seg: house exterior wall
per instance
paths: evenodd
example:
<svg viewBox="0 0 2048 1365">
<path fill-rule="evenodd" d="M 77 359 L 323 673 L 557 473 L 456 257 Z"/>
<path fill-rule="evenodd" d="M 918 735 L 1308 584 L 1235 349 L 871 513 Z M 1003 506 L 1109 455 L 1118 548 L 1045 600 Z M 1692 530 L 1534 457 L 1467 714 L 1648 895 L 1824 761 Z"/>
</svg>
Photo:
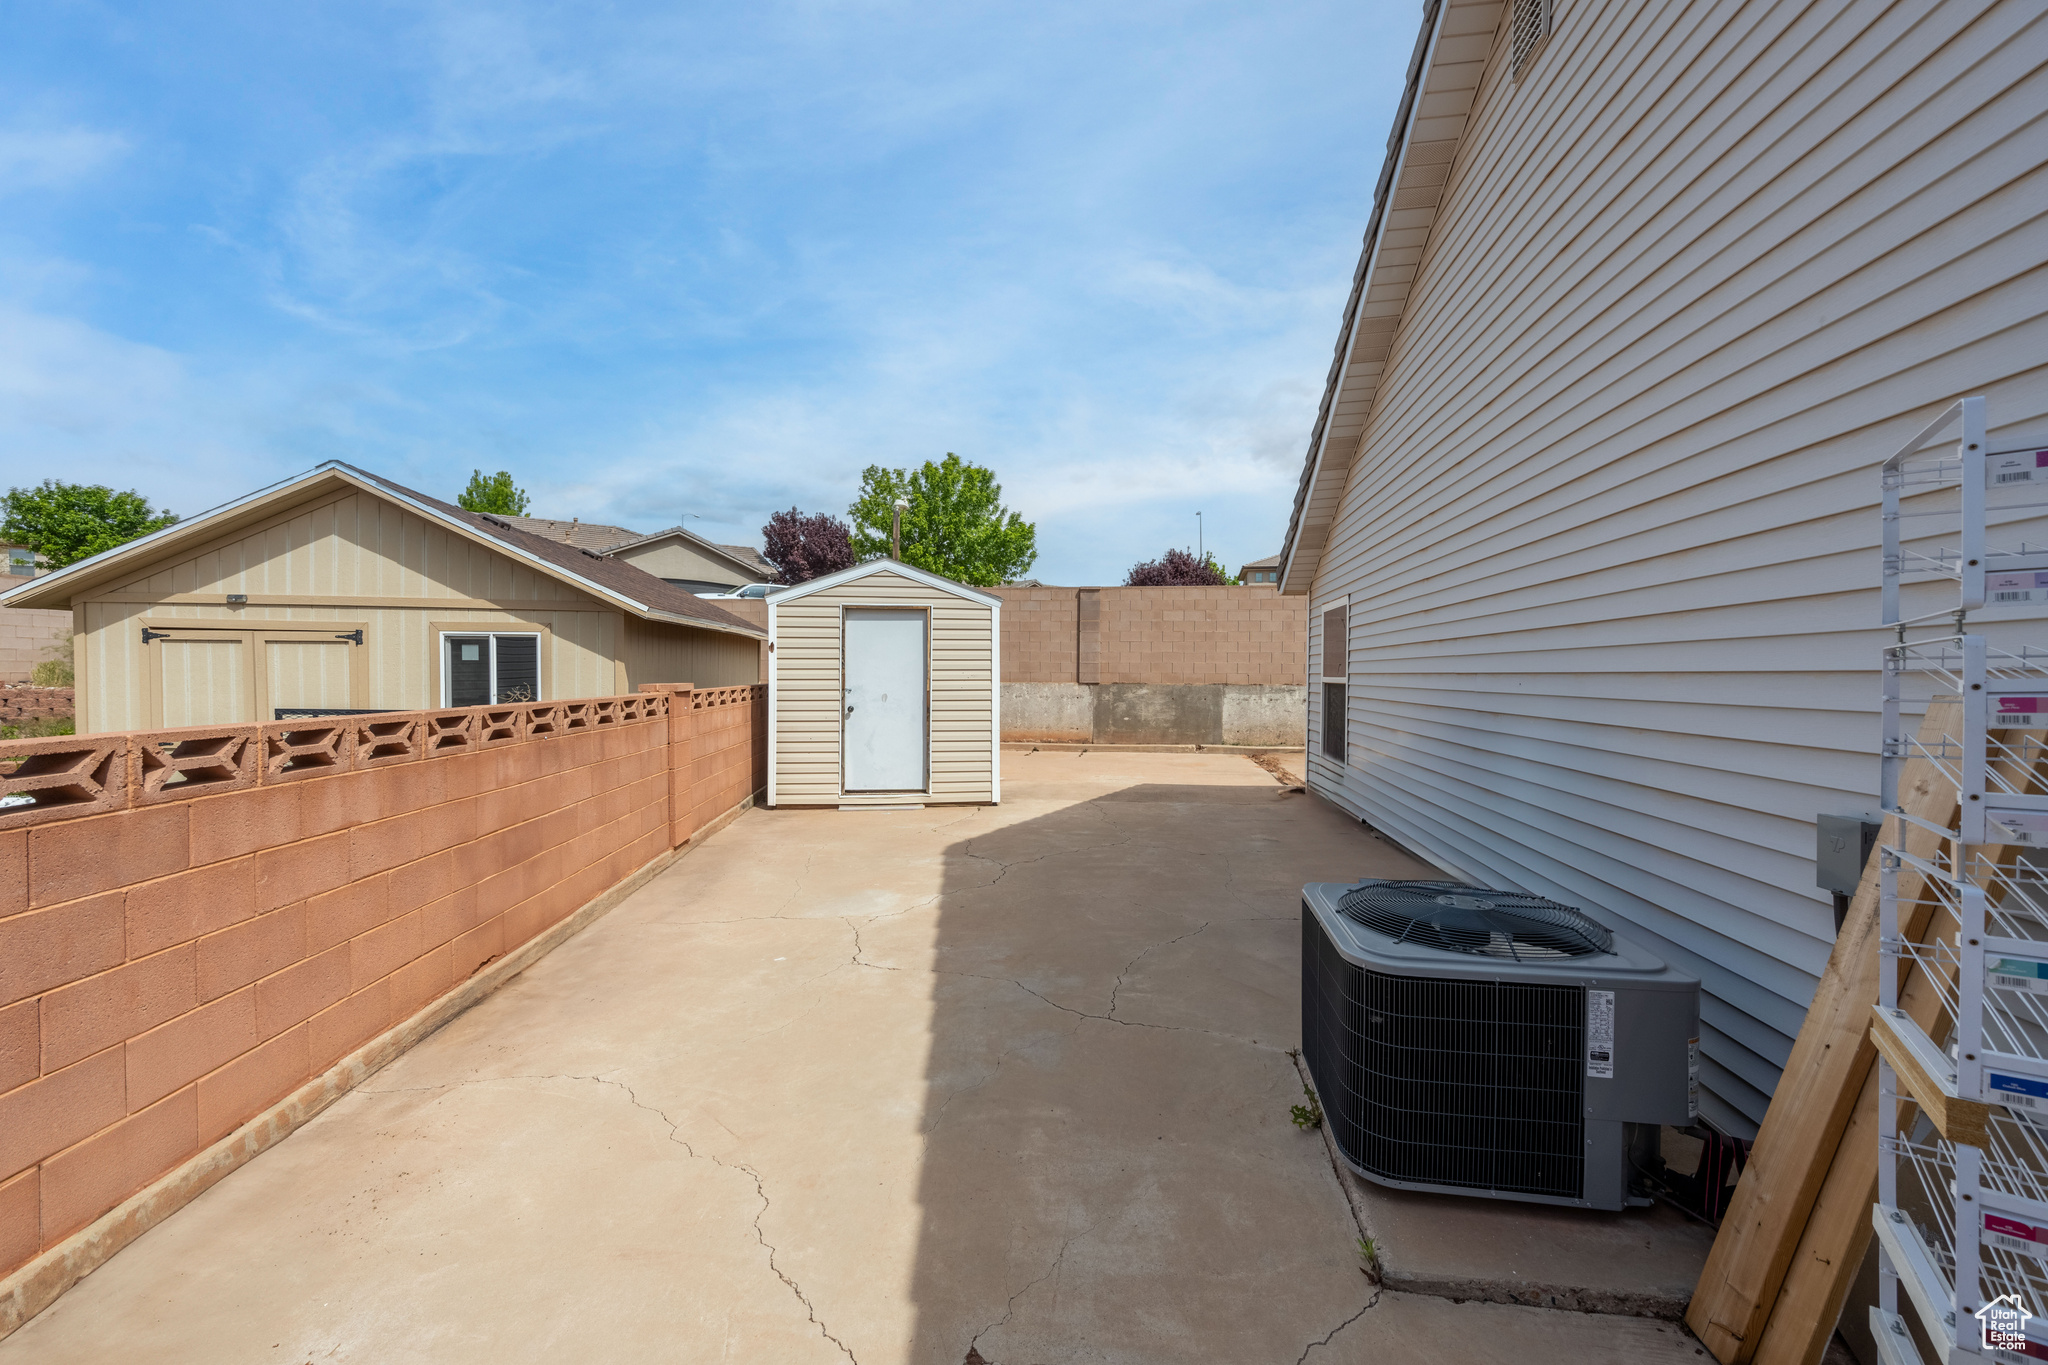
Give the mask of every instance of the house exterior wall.
<svg viewBox="0 0 2048 1365">
<path fill-rule="evenodd" d="M 653 542 L 615 553 L 611 557 L 630 564 L 656 577 L 668 580 L 714 583 L 737 587 L 747 583 L 761 581 L 752 571 L 735 565 L 725 558 L 711 555 L 677 537 Z"/>
<path fill-rule="evenodd" d="M 1813 885 L 1814 815 L 1870 812 L 1877 803 L 1877 464 L 1957 396 L 1986 393 L 1995 434 L 2048 426 L 2048 235 L 2043 235 L 2047 19 L 2035 5 L 1789 6 L 1557 5 L 1555 31 L 1518 83 L 1506 70 L 1506 24 L 1492 38 L 1455 159 L 1423 198 L 1394 197 L 1386 225 L 1398 235 L 1406 212 L 1435 214 L 1424 244 L 1409 244 L 1405 306 L 1307 602 L 1312 684 L 1308 765 L 1311 788 L 1458 875 L 1578 902 L 1704 981 L 1704 1113 L 1737 1134 L 1759 1121 L 1833 943 L 1831 904 Z M 1348 701 L 1346 759 L 1324 757 L 1320 674 L 1341 647 Z M 1345 598 L 1346 642 L 1324 641 L 1322 610 Z M 1441 124 L 1462 107 L 1420 109 Z"/>
<path fill-rule="evenodd" d="M 994 628 L 992 609 L 901 575 L 883 570 L 789 602 L 773 602 L 775 696 L 771 720 L 777 743 L 770 803 L 780 805 L 898 804 L 902 796 L 841 795 L 840 741 L 842 717 L 841 620 L 845 607 L 912 606 L 930 609 L 930 802 L 984 802 L 994 799 L 995 767 L 992 703 Z"/>
<path fill-rule="evenodd" d="M 741 640 L 737 649 L 721 633 L 643 623 L 637 650 L 628 650 L 626 615 L 609 604 L 377 497 L 354 491 L 339 497 L 329 494 L 196 549 L 183 549 L 78 603 L 81 734 L 163 724 L 163 642 L 143 643 L 145 624 L 203 622 L 243 635 L 258 675 L 247 720 L 268 719 L 276 705 L 308 705 L 283 681 L 273 689 L 265 632 L 320 638 L 322 624 L 365 632 L 348 704 L 359 709 L 417 709 L 441 704 L 439 632 L 443 629 L 530 629 L 542 635 L 541 686 L 543 699 L 614 695 L 646 682 L 693 682 L 686 670 L 705 665 L 719 684 L 755 681 L 739 658 L 758 654 L 755 640 Z M 230 593 L 248 595 L 246 606 L 227 606 Z M 662 632 L 672 630 L 676 643 L 661 644 Z"/>
<path fill-rule="evenodd" d="M 680 683 L 706 689 L 751 684 L 762 681 L 763 643 L 753 638 L 726 633 L 683 629 L 628 616 L 624 618 L 626 690 L 637 690 L 646 683 Z"/>
</svg>

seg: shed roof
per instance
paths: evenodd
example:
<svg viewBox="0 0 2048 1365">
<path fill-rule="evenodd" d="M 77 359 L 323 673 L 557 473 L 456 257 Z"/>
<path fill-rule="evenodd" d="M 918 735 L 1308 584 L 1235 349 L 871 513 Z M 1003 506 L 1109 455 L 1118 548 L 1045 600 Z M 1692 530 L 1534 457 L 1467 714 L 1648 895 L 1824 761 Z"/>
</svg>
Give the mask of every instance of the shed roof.
<svg viewBox="0 0 2048 1365">
<path fill-rule="evenodd" d="M 67 607 L 75 595 L 107 583 L 183 543 L 215 536 L 268 515 L 329 485 L 348 485 L 382 498 L 528 563 L 546 575 L 600 597 L 641 618 L 755 636 L 763 633 L 749 622 L 626 563 L 518 528 L 508 519 L 469 511 L 339 461 L 329 461 L 313 469 L 1 593 L 0 604 L 13 607 Z"/>
<path fill-rule="evenodd" d="M 1001 598 L 949 578 L 893 559 L 877 558 L 795 585 L 771 589 L 767 600 L 772 604 L 780 604 L 881 572 L 892 572 L 930 587 L 994 608 L 1001 608 Z"/>
</svg>

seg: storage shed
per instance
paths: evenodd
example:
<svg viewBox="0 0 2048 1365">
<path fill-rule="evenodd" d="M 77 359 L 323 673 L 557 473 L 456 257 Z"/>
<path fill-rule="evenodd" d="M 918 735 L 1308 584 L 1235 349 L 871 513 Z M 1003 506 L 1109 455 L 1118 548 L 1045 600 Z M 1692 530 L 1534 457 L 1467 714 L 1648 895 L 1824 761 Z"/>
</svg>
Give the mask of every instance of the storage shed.
<svg viewBox="0 0 2048 1365">
<path fill-rule="evenodd" d="M 927 571 L 887 559 L 873 560 L 796 586 L 774 590 L 767 598 L 770 708 L 768 804 L 773 805 L 881 806 L 999 802 L 999 598 Z"/>
<path fill-rule="evenodd" d="M 756 626 L 632 566 L 441 501 L 336 461 L 0 594 L 0 605 L 68 610 L 75 635 L 79 733 L 259 721 L 313 713 L 423 709 L 625 694 L 646 682 L 725 686 L 759 682 L 763 638 Z"/>
</svg>

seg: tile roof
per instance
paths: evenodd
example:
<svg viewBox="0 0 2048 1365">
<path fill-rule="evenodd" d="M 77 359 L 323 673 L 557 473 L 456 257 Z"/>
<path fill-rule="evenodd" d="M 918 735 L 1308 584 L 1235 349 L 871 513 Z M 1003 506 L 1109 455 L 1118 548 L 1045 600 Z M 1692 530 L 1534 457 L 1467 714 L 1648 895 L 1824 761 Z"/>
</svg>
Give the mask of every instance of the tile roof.
<svg viewBox="0 0 2048 1365">
<path fill-rule="evenodd" d="M 762 635 L 761 628 L 683 589 L 671 585 L 626 562 L 522 528 L 517 522 L 536 520 L 475 513 L 408 488 L 366 470 L 351 467 L 351 471 L 402 496 L 471 526 L 482 534 L 548 562 L 661 613 L 700 620 L 710 625 Z"/>
</svg>

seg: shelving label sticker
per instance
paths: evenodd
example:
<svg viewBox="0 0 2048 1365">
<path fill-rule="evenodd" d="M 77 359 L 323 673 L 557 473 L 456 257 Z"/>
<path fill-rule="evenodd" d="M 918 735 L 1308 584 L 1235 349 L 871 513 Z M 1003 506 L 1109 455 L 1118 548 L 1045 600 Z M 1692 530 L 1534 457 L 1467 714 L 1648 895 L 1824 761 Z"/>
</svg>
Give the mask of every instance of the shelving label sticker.
<svg viewBox="0 0 2048 1365">
<path fill-rule="evenodd" d="M 1987 486 L 1994 487 L 2048 481 L 2048 450 L 2019 450 L 2006 452 L 1994 452 L 1986 456 Z"/>
<path fill-rule="evenodd" d="M 1586 1075 L 1590 1078 L 1612 1079 L 1614 1074 L 1615 1024 L 1615 995 L 1613 991 L 1587 990 L 1587 1064 Z"/>
<path fill-rule="evenodd" d="M 1993 809 L 1986 812 L 1987 819 L 2001 830 L 2004 836 L 2002 842 L 2033 847 L 2048 846 L 2048 812 Z"/>
<path fill-rule="evenodd" d="M 1985 1071 L 1983 1083 L 1987 1098 L 2011 1108 L 2038 1113 L 2048 1110 L 2048 1081 L 1990 1071 Z"/>
<path fill-rule="evenodd" d="M 1987 572 L 1985 580 L 1986 601 L 1993 605 L 2010 605 L 2048 601 L 2048 572 Z"/>
<path fill-rule="evenodd" d="M 2048 694 L 2004 694 L 1991 696 L 1993 714 L 1991 724 L 2001 728 L 2048 726 Z"/>
<path fill-rule="evenodd" d="M 2008 956 L 1987 956 L 1985 966 L 1987 985 L 2039 994 L 2048 994 L 2048 961 Z"/>
<path fill-rule="evenodd" d="M 2048 1259 L 2048 1229 L 2006 1216 L 1987 1212 L 1982 1215 L 1983 1238 L 1992 1245 L 2039 1259 Z"/>
</svg>

